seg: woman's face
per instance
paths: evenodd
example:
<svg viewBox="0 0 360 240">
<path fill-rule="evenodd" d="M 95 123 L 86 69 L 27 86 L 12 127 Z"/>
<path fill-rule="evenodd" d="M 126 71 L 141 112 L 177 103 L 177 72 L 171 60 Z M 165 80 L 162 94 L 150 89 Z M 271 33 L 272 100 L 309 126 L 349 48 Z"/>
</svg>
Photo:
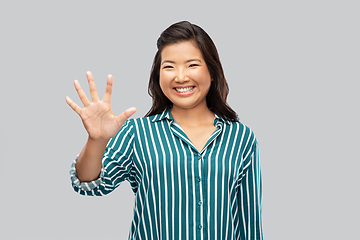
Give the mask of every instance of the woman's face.
<svg viewBox="0 0 360 240">
<path fill-rule="evenodd" d="M 185 41 L 165 46 L 161 53 L 160 78 L 160 86 L 165 96 L 173 103 L 173 107 L 176 107 L 184 109 L 190 109 L 198 107 L 206 107 L 206 96 L 210 88 L 211 82 L 211 77 L 204 59 L 201 52 L 193 42 L 189 41 Z"/>
</svg>

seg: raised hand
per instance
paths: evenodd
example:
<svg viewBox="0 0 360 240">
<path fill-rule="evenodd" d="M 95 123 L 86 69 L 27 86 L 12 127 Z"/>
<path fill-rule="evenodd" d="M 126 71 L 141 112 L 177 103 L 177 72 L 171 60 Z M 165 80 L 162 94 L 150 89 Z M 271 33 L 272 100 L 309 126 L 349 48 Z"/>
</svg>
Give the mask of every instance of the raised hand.
<svg viewBox="0 0 360 240">
<path fill-rule="evenodd" d="M 92 102 L 89 101 L 86 95 L 77 80 L 74 81 L 74 85 L 78 94 L 80 99 L 84 106 L 84 108 L 81 108 L 68 97 L 66 97 L 66 101 L 71 108 L 79 115 L 83 122 L 84 126 L 88 133 L 91 140 L 98 141 L 105 141 L 107 142 L 110 138 L 114 137 L 124 123 L 130 116 L 136 112 L 136 108 L 130 108 L 126 110 L 118 116 L 115 116 L 111 108 L 111 99 L 113 80 L 113 78 L 110 74 L 107 78 L 107 84 L 105 93 L 103 98 L 100 102 L 98 95 L 95 83 L 91 72 L 87 72 L 86 75 L 88 80 Z"/>
</svg>

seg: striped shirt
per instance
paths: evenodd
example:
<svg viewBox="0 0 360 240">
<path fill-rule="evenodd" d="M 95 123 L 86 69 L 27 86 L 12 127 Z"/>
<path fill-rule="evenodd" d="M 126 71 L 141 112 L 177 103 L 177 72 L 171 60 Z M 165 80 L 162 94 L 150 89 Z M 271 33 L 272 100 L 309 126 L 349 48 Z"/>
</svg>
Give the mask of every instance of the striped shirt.
<svg viewBox="0 0 360 240">
<path fill-rule="evenodd" d="M 102 161 L 102 169 L 98 179 L 91 182 L 80 182 L 76 176 L 76 159 L 73 163 L 70 173 L 74 190 L 83 195 L 94 196 L 100 196 L 110 193 L 124 180 L 128 180 L 135 195 L 134 214 L 129 235 L 129 239 L 153 240 L 158 239 L 188 239 L 205 240 L 209 239 L 218 240 L 239 239 L 243 240 L 262 239 L 262 226 L 261 205 L 262 191 L 258 144 L 253 132 L 246 126 L 241 123 L 226 121 L 215 114 L 214 124 L 216 128 L 201 152 L 196 149 L 177 122 L 173 119 L 169 107 L 163 113 L 147 117 L 127 120 L 115 137 L 110 140 L 104 153 Z"/>
</svg>

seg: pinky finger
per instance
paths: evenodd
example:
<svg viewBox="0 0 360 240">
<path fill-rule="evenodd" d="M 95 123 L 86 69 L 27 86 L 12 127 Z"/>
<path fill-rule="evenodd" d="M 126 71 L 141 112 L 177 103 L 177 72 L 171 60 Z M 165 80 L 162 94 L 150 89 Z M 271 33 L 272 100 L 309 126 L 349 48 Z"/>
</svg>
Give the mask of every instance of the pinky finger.
<svg viewBox="0 0 360 240">
<path fill-rule="evenodd" d="M 65 99 L 67 103 L 76 113 L 80 115 L 81 109 L 76 103 L 75 103 L 67 96 Z"/>
</svg>

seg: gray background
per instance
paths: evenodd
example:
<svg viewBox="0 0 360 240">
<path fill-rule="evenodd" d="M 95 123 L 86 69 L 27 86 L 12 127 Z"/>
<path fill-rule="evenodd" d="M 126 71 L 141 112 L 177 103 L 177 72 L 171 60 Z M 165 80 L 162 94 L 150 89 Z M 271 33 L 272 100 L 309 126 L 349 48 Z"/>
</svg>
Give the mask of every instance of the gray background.
<svg viewBox="0 0 360 240">
<path fill-rule="evenodd" d="M 1 1 L 0 8 L 1 41 L 0 48 L 1 109 L 0 128 L 0 202 L 0 239 L 127 239 L 132 213 L 134 197 L 127 182 L 106 197 L 83 197 L 73 191 L 69 179 L 70 164 L 85 144 L 87 136 L 80 119 L 67 105 L 64 99 L 67 95 L 80 104 L 72 83 L 77 78 L 88 93 L 85 71 L 92 71 L 102 97 L 108 73 L 114 75 L 113 110 L 117 115 L 130 106 L 138 107 L 135 117 L 142 117 L 152 104 L 147 92 L 147 84 L 152 60 L 156 51 L 156 41 L 160 33 L 175 21 L 188 20 L 205 28 L 217 46 L 230 88 L 229 103 L 238 113 L 242 122 L 253 129 L 260 143 L 263 178 L 263 222 L 265 239 L 353 239 L 358 236 L 359 214 L 359 180 L 358 176 L 359 158 L 359 68 L 360 58 L 359 1 L 283 1 L 268 1 L 231 2 L 191 1 L 125 1 L 102 2 L 98 1 L 21 1 Z"/>
</svg>

